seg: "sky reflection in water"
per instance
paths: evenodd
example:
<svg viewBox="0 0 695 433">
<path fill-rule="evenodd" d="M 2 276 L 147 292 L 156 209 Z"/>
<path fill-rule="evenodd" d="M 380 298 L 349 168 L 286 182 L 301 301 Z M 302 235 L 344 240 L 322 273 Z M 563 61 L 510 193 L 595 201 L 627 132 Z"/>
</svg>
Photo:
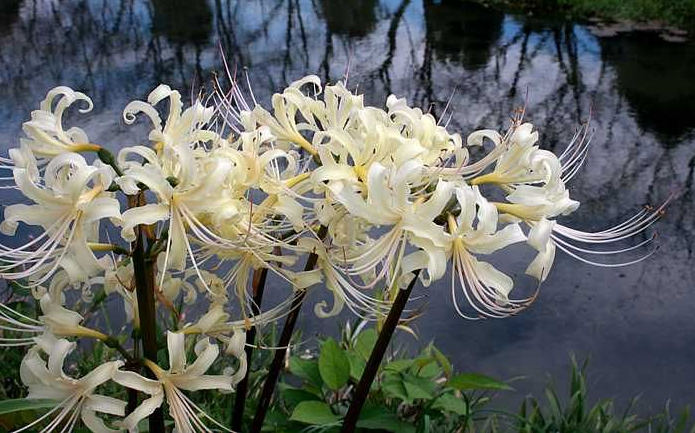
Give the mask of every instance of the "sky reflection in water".
<svg viewBox="0 0 695 433">
<path fill-rule="evenodd" d="M 675 190 L 679 197 L 659 226 L 661 251 L 645 263 L 618 270 L 590 268 L 561 255 L 536 304 L 521 316 L 502 321 L 467 322 L 455 316 L 445 283 L 419 290 L 419 303 L 427 303 L 426 314 L 415 323 L 423 342 L 434 339 L 459 367 L 500 377 L 529 376 L 516 384 L 521 393 L 540 389 L 548 372 L 560 382 L 566 375 L 569 353 L 592 356 L 593 388 L 597 395 L 627 398 L 643 391 L 643 407 L 657 407 L 670 397 L 676 404 L 695 403 L 695 336 L 692 247 L 695 239 L 693 179 L 695 140 L 695 54 L 694 45 L 665 43 L 652 34 L 624 34 L 611 38 L 596 38 L 582 25 L 510 15 L 458 1 L 390 1 L 362 0 L 351 2 L 284 0 L 241 1 L 89 0 L 58 4 L 47 0 L 8 0 L 0 5 L 0 133 L 3 151 L 17 144 L 22 124 L 49 88 L 63 83 L 92 95 L 96 106 L 93 115 L 78 119 L 96 143 L 133 144 L 137 130 L 119 123 L 121 110 L 130 99 L 143 98 L 157 83 L 166 82 L 189 94 L 193 82 L 205 82 L 211 71 L 221 71 L 218 43 L 225 48 L 231 63 L 248 66 L 257 97 L 266 101 L 272 92 L 306 73 L 316 73 L 324 79 L 339 80 L 350 63 L 350 86 L 358 86 L 370 103 L 382 105 L 390 92 L 440 114 L 455 88 L 450 126 L 466 134 L 477 128 L 504 128 L 513 109 L 527 101 L 527 118 L 539 127 L 544 147 L 561 151 L 577 124 L 593 113 L 594 146 L 583 173 L 572 182 L 573 194 L 583 204 L 570 221 L 583 229 L 597 229 L 620 221 L 647 203 L 659 203 Z M 508 256 L 504 261 L 521 278 L 526 257 Z M 308 332 L 336 327 L 307 316 L 304 325 Z"/>
</svg>

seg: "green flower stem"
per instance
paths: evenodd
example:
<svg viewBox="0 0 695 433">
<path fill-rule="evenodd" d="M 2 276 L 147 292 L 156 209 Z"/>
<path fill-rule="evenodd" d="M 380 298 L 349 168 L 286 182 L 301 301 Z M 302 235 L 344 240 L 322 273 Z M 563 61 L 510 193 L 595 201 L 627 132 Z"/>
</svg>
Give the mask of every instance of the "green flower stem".
<svg viewBox="0 0 695 433">
<path fill-rule="evenodd" d="M 242 424 L 248 389 L 252 352 L 253 354 L 253 345 L 255 341 L 256 328 L 252 327 L 246 334 L 246 345 L 245 349 L 248 365 L 245 376 L 239 383 L 236 388 L 236 395 L 234 401 L 231 420 L 231 428 L 233 431 L 240 432 L 242 428 Z M 253 304 L 251 308 L 254 316 L 259 314 L 268 272 L 268 268 L 263 268 L 255 271 L 253 278 Z"/>
<path fill-rule="evenodd" d="M 119 167 L 118 167 L 116 159 L 112 153 L 105 148 L 101 147 L 97 152 L 97 155 L 101 161 L 108 165 L 112 167 L 118 176 L 123 176 L 123 173 Z"/>
<path fill-rule="evenodd" d="M 130 363 L 136 364 L 140 362 L 126 350 L 119 342 L 116 338 L 112 336 L 108 336 L 107 340 L 103 340 L 103 342 L 107 347 L 112 348 L 118 351 L 126 360 L 129 364 Z"/>
<path fill-rule="evenodd" d="M 269 370 L 265 380 L 257 408 L 251 427 L 250 433 L 260 433 L 269 407 L 280 372 L 284 364 L 286 352 L 291 340 L 298 317 L 306 294 L 306 289 L 297 294 L 292 303 L 290 312 L 287 317 L 283 327 L 280 339 L 277 345 L 278 349 L 276 351 Z M 317 254 L 311 253 L 308 258 L 304 270 L 306 271 L 313 270 L 316 265 L 318 258 Z M 318 231 L 317 235 L 322 241 L 327 232 L 327 227 L 321 226 Z"/>
<path fill-rule="evenodd" d="M 341 433 L 354 433 L 358 419 L 363 406 L 368 396 L 369 391 L 378 371 L 379 367 L 390 342 L 394 332 L 400 320 L 401 315 L 419 275 L 419 270 L 416 270 L 412 279 L 406 288 L 399 290 L 380 332 L 376 343 L 371 353 L 361 377 L 352 396 L 352 401 L 343 422 Z"/>
</svg>

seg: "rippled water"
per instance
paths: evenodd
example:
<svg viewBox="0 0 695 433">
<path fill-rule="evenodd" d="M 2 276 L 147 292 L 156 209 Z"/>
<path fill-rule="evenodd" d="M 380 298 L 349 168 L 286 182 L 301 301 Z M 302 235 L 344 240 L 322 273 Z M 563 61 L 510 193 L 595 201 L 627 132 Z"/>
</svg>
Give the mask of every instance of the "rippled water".
<svg viewBox="0 0 695 433">
<path fill-rule="evenodd" d="M 387 1 L 365 0 L 349 2 L 286 0 L 241 1 L 165 0 L 93 0 L 62 2 L 45 0 L 4 0 L 0 6 L 0 134 L 3 150 L 17 144 L 21 126 L 49 88 L 63 83 L 92 95 L 96 110 L 79 120 L 96 143 L 133 144 L 135 134 L 120 121 L 120 111 L 131 98 L 142 98 L 157 84 L 164 81 L 188 93 L 193 82 L 205 82 L 211 71 L 221 70 L 220 44 L 233 64 L 248 66 L 257 97 L 266 100 L 272 91 L 309 72 L 330 80 L 341 79 L 349 63 L 350 85 L 358 85 L 371 103 L 382 104 L 391 92 L 440 114 L 453 92 L 451 126 L 465 133 L 481 127 L 504 128 L 513 109 L 527 101 L 527 117 L 541 129 L 543 146 L 561 150 L 578 123 L 592 114 L 595 131 L 592 151 L 582 175 L 573 180 L 573 194 L 583 204 L 570 221 L 580 228 L 597 229 L 618 222 L 647 203 L 658 203 L 675 191 L 678 197 L 659 226 L 661 250 L 647 262 L 619 270 L 592 268 L 561 255 L 533 308 L 518 317 L 501 321 L 467 322 L 455 316 L 444 284 L 417 291 L 427 311 L 416 323 L 422 341 L 435 340 L 460 369 L 475 370 L 503 378 L 529 376 L 516 384 L 521 393 L 539 389 L 548 373 L 560 380 L 566 375 L 569 353 L 590 357 L 594 395 L 626 397 L 643 392 L 643 407 L 657 407 L 670 397 L 676 404 L 695 403 L 695 333 L 693 283 L 693 243 L 695 239 L 693 177 L 695 162 L 695 47 L 690 43 L 668 43 L 649 33 L 624 33 L 611 38 L 597 38 L 583 25 L 511 15 L 460 1 Z M 336 324 L 306 318 L 306 330 L 333 329 Z M 522 270 L 522 257 L 510 256 L 507 261 Z"/>
</svg>

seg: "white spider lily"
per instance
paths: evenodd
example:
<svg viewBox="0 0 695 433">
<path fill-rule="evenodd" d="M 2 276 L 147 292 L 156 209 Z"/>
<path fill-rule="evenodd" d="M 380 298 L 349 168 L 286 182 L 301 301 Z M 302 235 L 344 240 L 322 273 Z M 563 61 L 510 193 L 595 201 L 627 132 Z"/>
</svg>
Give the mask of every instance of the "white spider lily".
<svg viewBox="0 0 695 433">
<path fill-rule="evenodd" d="M 99 151 L 100 147 L 90 143 L 86 133 L 78 127 L 73 127 L 65 131 L 62 125 L 62 117 L 64 113 L 73 103 L 81 101 L 85 102 L 85 108 L 79 109 L 80 113 L 86 113 L 92 110 L 93 106 L 92 100 L 86 95 L 63 86 L 50 90 L 40 105 L 40 109 L 31 112 L 31 120 L 23 124 L 23 130 L 27 137 L 20 140 L 21 145 L 28 147 L 39 159 L 51 158 L 67 152 Z M 53 105 L 57 97 L 57 102 Z"/>
<path fill-rule="evenodd" d="M 116 263 L 109 261 L 103 278 L 103 287 L 106 294 L 116 293 L 122 298 L 125 312 L 125 318 L 127 322 L 132 322 L 134 327 L 139 328 L 140 324 L 138 311 L 137 298 L 135 291 L 134 271 L 132 261 L 129 260 L 126 264 Z"/>
<path fill-rule="evenodd" d="M 513 286 L 512 279 L 487 262 L 479 261 L 476 256 L 489 254 L 526 239 L 518 224 L 510 224 L 497 231 L 498 216 L 494 205 L 490 204 L 480 193 L 477 188 L 465 185 L 456 188 L 456 196 L 460 209 L 460 214 L 456 217 L 448 215 L 448 228 L 451 236 L 449 253 L 452 262 L 451 293 L 455 308 L 460 316 L 471 319 L 479 318 L 463 312 L 457 300 L 457 284 L 463 293 L 468 304 L 478 313 L 479 317 L 504 317 L 515 313 L 527 305 L 533 299 L 513 300 L 508 298 Z"/>
<path fill-rule="evenodd" d="M 360 288 L 355 285 L 351 279 L 346 277 L 336 264 L 331 261 L 329 254 L 324 245 L 318 240 L 311 238 L 301 238 L 298 246 L 317 255 L 318 257 L 315 270 L 304 274 L 301 278 L 315 278 L 311 285 L 324 281 L 326 288 L 333 294 L 333 307 L 329 310 L 325 310 L 328 305 L 326 301 L 319 301 L 313 309 L 317 317 L 324 318 L 333 317 L 340 313 L 345 305 L 358 317 L 373 319 L 386 313 L 389 307 L 389 303 L 374 298 L 364 293 Z"/>
<path fill-rule="evenodd" d="M 488 183 L 493 183 L 498 185 L 543 183 L 552 189 L 561 181 L 562 170 L 560 160 L 550 151 L 540 150 L 536 144 L 538 140 L 538 132 L 533 130 L 533 125 L 528 122 L 514 127 L 506 136 L 500 145 L 505 151 L 497 158 L 494 170 L 488 174 L 473 178 L 470 184 L 477 185 Z"/>
<path fill-rule="evenodd" d="M 351 129 L 355 120 L 355 113 L 364 109 L 364 95 L 354 94 L 346 88 L 345 83 L 341 81 L 333 85 L 326 85 L 323 94 L 323 111 L 317 111 L 313 114 L 318 117 L 318 119 L 324 130 L 335 130 L 340 129 L 347 130 Z"/>
<path fill-rule="evenodd" d="M 157 153 L 141 145 L 121 150 L 118 159 L 125 175 L 116 180 L 124 191 L 131 194 L 139 191 L 138 183 L 144 184 L 156 195 L 158 202 L 130 209 L 123 214 L 122 238 L 130 241 L 134 239 L 134 227 L 140 224 L 151 224 L 161 221 L 168 222 L 166 251 L 163 272 L 170 268 L 182 271 L 189 256 L 194 268 L 200 273 L 189 236 L 201 245 L 210 248 L 240 250 L 264 246 L 275 241 L 249 221 L 248 215 L 250 206 L 243 197 L 244 192 L 235 191 L 229 187 L 238 169 L 233 158 L 222 150 L 226 146 L 218 145 L 215 152 L 206 153 L 201 145 L 205 142 L 218 140 L 216 133 L 202 129 L 210 116 L 209 110 L 199 107 L 189 108 L 180 116 L 181 105 L 179 93 L 161 86 L 150 95 L 150 104 L 138 101 L 129 104 L 124 113 L 129 122 L 133 122 L 135 113 L 143 112 L 149 116 L 155 128 L 150 138 L 164 144 L 156 145 Z M 166 94 L 170 99 L 170 114 L 166 124 L 163 128 L 153 105 L 160 101 Z M 143 158 L 146 164 L 127 160 L 131 154 Z M 266 164 L 281 156 L 270 152 Z M 236 231 L 239 235 L 229 239 L 228 233 Z M 203 113 L 198 120 L 194 120 L 197 112 Z M 225 228 L 224 237 L 217 228 Z M 212 228 L 207 222 L 214 222 Z"/>
<path fill-rule="evenodd" d="M 26 334 L 17 338 L 8 337 L 0 338 L 0 346 L 16 346 L 33 345 L 40 334 L 49 334 L 61 337 L 87 337 L 105 340 L 107 336 L 100 332 L 80 325 L 84 319 L 79 313 L 65 308 L 53 299 L 50 294 L 46 292 L 40 300 L 41 309 L 43 314 L 37 320 L 20 313 L 5 305 L 0 303 L 0 330 Z"/>
<path fill-rule="evenodd" d="M 670 199 L 657 208 L 647 207 L 632 217 L 610 228 L 601 231 L 587 232 L 570 228 L 555 221 L 543 218 L 535 220 L 530 218 L 524 221 L 531 227 L 528 237 L 528 243 L 539 252 L 527 269 L 526 273 L 535 277 L 540 281 L 545 280 L 552 266 L 557 249 L 580 261 L 594 266 L 611 268 L 631 265 L 643 261 L 656 252 L 658 248 L 654 248 L 634 258 L 615 262 L 605 262 L 603 258 L 624 254 L 646 247 L 656 239 L 655 234 L 633 245 L 611 249 L 601 248 L 604 246 L 621 242 L 639 235 L 645 231 L 661 218 Z"/>
<path fill-rule="evenodd" d="M 30 346 L 35 344 L 35 338 L 40 334 L 45 333 L 45 327 L 43 323 L 16 311 L 13 309 L 1 303 L 0 304 L 0 329 L 2 336 L 0 339 L 0 347 Z M 21 336 L 15 337 L 9 337 L 7 332 L 21 334 Z"/>
<path fill-rule="evenodd" d="M 408 106 L 406 98 L 398 98 L 394 95 L 390 95 L 387 100 L 388 113 L 391 119 L 405 137 L 415 139 L 427 152 L 420 157 L 425 165 L 435 165 L 439 160 L 443 161 L 450 156 L 460 152 L 462 141 L 459 134 L 450 134 L 444 126 L 439 125 L 434 116 L 429 113 L 423 113 L 421 109 Z"/>
<path fill-rule="evenodd" d="M 49 399 L 57 401 L 57 405 L 47 413 L 29 424 L 13 432 L 17 433 L 28 430 L 44 433 L 56 431 L 71 432 L 80 419 L 90 431 L 98 433 L 114 433 L 119 431 L 106 426 L 103 420 L 96 415 L 96 412 L 124 417 L 126 403 L 118 399 L 94 393 L 97 387 L 112 379 L 116 371 L 123 365 L 123 361 L 113 361 L 102 364 L 80 379 L 75 379 L 66 375 L 62 369 L 66 356 L 75 349 L 76 343 L 62 339 L 58 340 L 42 341 L 27 353 L 20 366 L 20 376 L 23 383 L 29 388 L 28 399 Z M 48 354 L 48 360 L 44 361 L 39 354 L 43 351 Z M 48 420 L 48 424 L 39 430 L 41 423 Z"/>
<path fill-rule="evenodd" d="M 272 98 L 273 113 L 272 114 L 259 105 L 255 106 L 251 112 L 242 115 L 248 116 L 252 123 L 268 127 L 280 144 L 289 144 L 297 146 L 312 154 L 316 154 L 315 147 L 301 133 L 306 130 L 317 130 L 313 113 L 321 104 L 314 99 L 301 92 L 302 86 L 313 85 L 317 94 L 321 92 L 321 81 L 316 75 L 309 75 L 290 84 L 282 94 L 274 94 Z M 304 122 L 297 123 L 298 113 Z"/>
<path fill-rule="evenodd" d="M 199 221 L 197 215 L 212 210 L 217 201 L 215 193 L 231 168 L 229 162 L 220 158 L 212 159 L 204 166 L 208 170 L 205 176 L 196 176 L 195 161 L 181 160 L 181 166 L 187 165 L 186 170 L 192 175 L 181 178 L 177 178 L 180 182 L 173 187 L 167 179 L 170 175 L 159 163 L 157 157 L 146 149 L 124 149 L 119 156 L 121 160 L 124 153 L 138 152 L 146 156 L 147 164 L 140 166 L 129 166 L 124 171 L 124 176 L 117 180 L 126 193 L 135 193 L 139 190 L 137 183 L 145 184 L 156 196 L 159 202 L 129 209 L 123 213 L 122 238 L 132 242 L 135 238 L 134 228 L 140 224 L 151 224 L 161 221 L 168 221 L 167 258 L 165 270 L 169 267 L 179 270 L 184 270 L 187 255 L 192 255 L 192 250 L 187 238 L 187 226 L 202 241 L 207 241 L 213 244 L 229 244 L 225 240 L 213 233 Z"/>
<path fill-rule="evenodd" d="M 64 307 L 56 300 L 51 298 L 51 295 L 47 293 L 40 299 L 40 304 L 43 315 L 39 317 L 39 321 L 45 325 L 46 329 L 54 335 L 61 337 L 77 336 L 78 337 L 90 337 L 102 340 L 106 340 L 106 336 L 101 332 L 85 327 L 81 325 L 84 319 L 80 314 Z"/>
<path fill-rule="evenodd" d="M 230 160 L 235 167 L 226 181 L 235 195 L 243 196 L 249 188 L 265 188 L 276 181 L 293 177 L 297 171 L 297 161 L 294 154 L 274 147 L 272 143 L 275 139 L 268 127 L 262 126 L 251 131 L 241 133 L 236 141 L 229 143 L 225 141 L 220 143 L 221 145 L 213 150 L 213 155 L 221 156 Z M 284 170 L 279 168 L 284 164 Z"/>
<path fill-rule="evenodd" d="M 409 131 L 406 126 L 393 123 L 386 112 L 372 107 L 368 107 L 357 112 L 352 127 L 348 130 L 331 130 L 317 133 L 317 139 L 324 143 L 319 148 L 318 155 L 321 161 L 321 166 L 315 170 L 312 176 L 318 187 L 324 181 L 334 181 L 363 182 L 372 164 L 376 163 L 400 166 L 409 161 L 418 161 L 422 163 L 421 157 L 425 156 L 429 151 L 416 139 L 403 135 Z"/>
<path fill-rule="evenodd" d="M 528 234 L 528 243 L 539 252 L 534 259 L 529 265 L 526 270 L 526 274 L 531 275 L 541 282 L 546 279 L 553 264 L 556 250 L 555 245 L 551 238 L 552 232 L 557 222 L 543 218 L 533 224 Z"/>
<path fill-rule="evenodd" d="M 155 150 L 164 153 L 186 151 L 191 145 L 220 140 L 219 134 L 204 128 L 211 118 L 214 112 L 213 108 L 203 106 L 199 100 L 184 111 L 180 93 L 163 84 L 157 87 L 149 94 L 147 102 L 141 101 L 131 101 L 124 110 L 123 117 L 127 124 L 131 124 L 135 121 L 137 113 L 143 113 L 152 121 L 153 129 L 149 135 L 150 141 L 154 143 Z M 169 99 L 169 111 L 164 126 L 155 105 L 167 98 Z"/>
<path fill-rule="evenodd" d="M 592 136 L 588 120 L 578 129 L 568 145 L 558 158 L 561 164 L 562 172 L 562 182 L 567 183 L 579 172 L 587 158 Z"/>
<path fill-rule="evenodd" d="M 434 223 L 434 219 L 440 215 L 450 200 L 454 185 L 445 181 L 439 181 L 435 189 L 428 198 L 413 196 L 410 188 L 421 187 L 422 177 L 422 164 L 417 161 L 410 161 L 397 168 L 389 169 L 378 163 L 372 164 L 367 176 L 366 199 L 355 189 L 337 184 L 330 185 L 333 197 L 343 205 L 351 215 L 359 217 L 374 225 L 384 225 L 390 227 L 388 232 L 375 241 L 356 247 L 357 253 L 349 256 L 337 254 L 333 257 L 334 262 L 346 264 L 348 275 L 360 275 L 375 269 L 381 264 L 383 269 L 369 288 L 390 270 L 394 271 L 398 270 L 407 241 L 433 255 L 441 254 L 441 249 L 447 246 L 447 236 L 441 227 Z M 427 268 L 429 273 L 438 274 L 432 267 L 438 261 L 431 261 Z M 392 278 L 397 277 L 395 272 Z"/>
<path fill-rule="evenodd" d="M 518 208 L 517 212 L 524 212 L 550 218 L 562 215 L 568 215 L 575 211 L 579 206 L 579 202 L 573 200 L 569 197 L 569 193 L 562 184 L 558 184 L 555 188 L 549 188 L 546 186 L 522 185 L 516 185 L 509 188 L 512 192 L 506 196 L 512 207 L 516 206 Z"/>
<path fill-rule="evenodd" d="M 145 364 L 156 377 L 156 381 L 144 378 L 132 372 L 120 372 L 113 379 L 125 386 L 145 392 L 153 396 L 146 400 L 135 411 L 136 415 L 124 422 L 124 427 L 131 429 L 136 425 L 139 420 L 151 414 L 162 402 L 161 396 L 162 391 L 169 406 L 169 412 L 174 422 L 176 430 L 181 433 L 208 432 L 213 431 L 206 426 L 201 417 L 208 420 L 218 427 L 226 431 L 231 431 L 213 419 L 184 394 L 182 390 L 193 391 L 214 389 L 232 391 L 234 386 L 230 376 L 204 375 L 219 355 L 219 347 L 215 344 L 211 344 L 208 338 L 200 339 L 194 349 L 198 359 L 192 364 L 187 366 L 185 356 L 185 334 L 167 332 L 167 340 L 170 364 L 170 368 L 165 370 L 149 360 L 145 360 Z"/>
<path fill-rule="evenodd" d="M 25 161 L 24 166 L 17 166 L 12 170 L 18 190 L 35 203 L 31 205 L 16 204 L 5 207 L 5 218 L 0 226 L 2 234 L 14 235 L 20 221 L 29 225 L 41 226 L 44 230 L 40 236 L 20 247 L 14 248 L 0 246 L 0 259 L 7 264 L 0 265 L 0 275 L 4 278 L 14 280 L 32 278 L 29 286 L 38 286 L 47 280 L 62 266 L 68 273 L 72 281 L 85 281 L 91 276 L 101 272 L 103 268 L 89 247 L 88 241 L 97 238 L 100 219 L 120 219 L 120 204 L 106 189 L 110 186 L 113 176 L 112 168 L 102 165 L 89 166 L 81 155 L 74 153 L 64 153 L 52 158 L 45 168 L 42 179 L 37 177 L 34 161 Z"/>
</svg>

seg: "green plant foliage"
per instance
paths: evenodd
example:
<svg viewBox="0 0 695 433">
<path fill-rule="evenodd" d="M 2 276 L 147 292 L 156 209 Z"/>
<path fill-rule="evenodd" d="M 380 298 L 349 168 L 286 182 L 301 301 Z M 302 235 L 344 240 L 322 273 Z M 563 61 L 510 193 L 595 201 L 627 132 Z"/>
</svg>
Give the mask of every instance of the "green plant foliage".
<svg viewBox="0 0 695 433">
<path fill-rule="evenodd" d="M 313 425 L 328 425 L 338 423 L 340 418 L 332 412 L 331 407 L 326 403 L 319 401 L 301 401 L 294 409 L 290 418 L 290 420 Z"/>
<path fill-rule="evenodd" d="M 633 402 L 620 412 L 612 399 L 595 399 L 589 395 L 586 377 L 587 364 L 572 361 L 567 395 L 560 395 L 553 386 L 548 386 L 543 396 L 529 396 L 522 399 L 517 412 L 500 410 L 496 398 L 501 393 L 515 392 L 508 383 L 482 374 L 457 372 L 443 353 L 431 343 L 414 356 L 402 351 L 392 351 L 382 364 L 357 425 L 358 433 L 682 433 L 695 433 L 689 409 L 673 413 L 668 403 L 662 411 L 647 417 L 638 414 Z M 290 357 L 288 367 L 277 390 L 277 398 L 266 419 L 263 431 L 278 433 L 337 433 L 352 398 L 352 391 L 357 383 L 377 337 L 376 330 L 369 328 L 352 333 L 348 332 L 338 341 L 328 338 L 323 340 L 316 352 L 306 352 Z M 56 403 L 49 400 L 30 400 L 6 397 L 0 401 L 0 431 L 11 431 L 35 419 Z M 257 350 L 251 360 L 250 389 L 245 415 L 247 422 L 252 418 L 260 390 L 272 352 Z M 225 420 L 229 416 L 230 394 L 197 397 L 194 402 L 216 419 Z M 95 347 L 75 365 L 77 371 L 90 371 L 109 355 L 109 348 Z M 16 370 L 21 359 L 21 351 L 7 351 L 0 360 L 0 375 Z M 268 345 L 275 341 L 275 328 L 262 336 L 261 343 Z M 147 431 L 147 422 L 141 425 L 140 431 Z"/>
<path fill-rule="evenodd" d="M 695 424 L 688 430 L 690 416 L 688 408 L 675 420 L 671 415 L 667 404 L 664 412 L 649 418 L 642 418 L 633 411 L 637 399 L 633 399 L 624 411 L 618 413 L 612 399 L 603 399 L 589 405 L 586 383 L 586 360 L 581 366 L 572 358 L 569 392 L 568 399 L 562 400 L 551 385 L 545 389 L 545 402 L 532 396 L 525 399 L 521 405 L 518 415 L 515 431 L 522 433 L 548 433 L 552 432 L 565 433 L 627 433 L 632 432 L 691 433 L 695 432 Z"/>
<path fill-rule="evenodd" d="M 463 373 L 465 374 L 460 374 L 453 377 L 449 380 L 448 385 L 459 390 L 477 389 L 500 390 L 510 390 L 514 389 L 505 383 L 484 375 L 475 373 Z"/>
<path fill-rule="evenodd" d="M 26 399 L 11 399 L 0 401 L 0 429 L 3 431 L 12 431 L 16 426 L 20 426 L 29 422 L 37 418 L 44 411 L 54 407 L 59 403 L 53 400 L 41 399 L 32 400 Z"/>
<path fill-rule="evenodd" d="M 432 343 L 413 357 L 399 351 L 387 358 L 382 365 L 370 392 L 367 404 L 361 414 L 357 426 L 361 432 L 376 431 L 406 433 L 435 432 L 451 432 L 461 426 L 472 425 L 482 416 L 482 408 L 490 399 L 491 393 L 511 389 L 504 383 L 483 375 L 473 375 L 461 390 L 450 385 L 453 369 L 450 362 Z M 292 356 L 289 361 L 290 375 L 280 387 L 280 400 L 276 408 L 281 414 L 272 417 L 267 431 L 295 432 L 306 429 L 308 425 L 323 431 L 333 431 L 341 421 L 351 401 L 353 389 L 360 377 L 377 339 L 377 332 L 370 328 L 351 333 L 346 332 L 340 342 L 329 338 L 321 343 L 318 354 L 297 356 Z"/>
<path fill-rule="evenodd" d="M 396 415 L 389 412 L 385 412 L 382 407 L 375 406 L 364 408 L 357 423 L 357 427 L 370 430 L 377 430 L 402 433 L 415 433 L 416 431 L 415 427 L 411 424 L 402 420 Z"/>
<path fill-rule="evenodd" d="M 594 17 L 610 20 L 650 21 L 654 20 L 682 27 L 687 30 L 692 30 L 695 26 L 695 1 L 690 0 L 551 0 L 477 0 L 481 3 L 497 7 L 506 11 L 532 12 L 537 15 L 546 14 L 552 16 L 564 15 L 568 18 L 575 19 L 583 19 Z"/>
<path fill-rule="evenodd" d="M 333 390 L 337 390 L 346 384 L 350 376 L 350 364 L 347 356 L 343 350 L 334 339 L 328 339 L 322 345 L 318 363 L 318 367 L 321 378 L 328 387 Z"/>
<path fill-rule="evenodd" d="M 358 334 L 354 346 L 354 352 L 366 361 L 369 357 L 376 343 L 378 335 L 375 329 L 367 329 L 362 332 Z"/>
</svg>

